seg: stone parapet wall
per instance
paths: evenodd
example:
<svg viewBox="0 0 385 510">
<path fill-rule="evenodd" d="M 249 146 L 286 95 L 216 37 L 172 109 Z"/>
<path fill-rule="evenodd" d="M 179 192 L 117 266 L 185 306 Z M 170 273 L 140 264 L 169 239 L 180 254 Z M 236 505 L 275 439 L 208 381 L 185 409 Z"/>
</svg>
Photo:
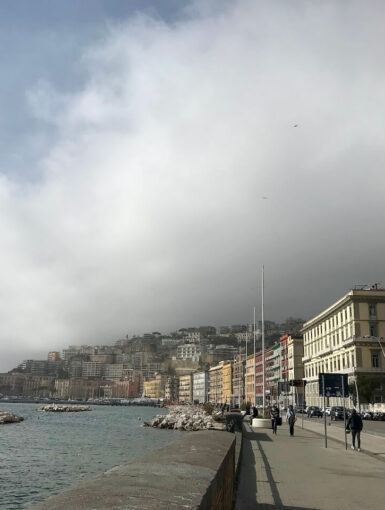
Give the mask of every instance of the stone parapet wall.
<svg viewBox="0 0 385 510">
<path fill-rule="evenodd" d="M 143 510 L 181 509 L 190 510 L 231 510 L 233 503 L 235 475 L 236 435 L 227 432 L 211 431 L 199 431 L 192 433 L 187 433 L 181 438 L 165 447 L 122 466 L 116 468 L 94 479 L 84 482 L 75 488 L 62 493 L 32 507 L 35 510 L 118 510 L 139 508 Z"/>
</svg>

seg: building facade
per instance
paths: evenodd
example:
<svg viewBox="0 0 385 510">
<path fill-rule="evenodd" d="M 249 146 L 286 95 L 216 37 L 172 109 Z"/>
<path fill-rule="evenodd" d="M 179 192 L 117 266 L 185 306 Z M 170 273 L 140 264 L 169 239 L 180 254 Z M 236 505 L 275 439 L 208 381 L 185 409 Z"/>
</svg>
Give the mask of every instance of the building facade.
<svg viewBox="0 0 385 510">
<path fill-rule="evenodd" d="M 314 405 L 323 406 L 323 398 L 319 396 L 319 373 L 331 373 L 348 374 L 349 382 L 356 382 L 361 374 L 385 374 L 385 289 L 380 289 L 376 287 L 351 290 L 340 299 L 325 310 L 304 324 L 302 332 L 304 339 L 304 375 L 306 382 L 305 397 L 307 405 Z M 341 405 L 341 399 L 336 397 L 330 397 L 326 405 Z M 350 399 L 349 406 L 354 405 Z M 358 402 L 360 401 L 358 392 Z"/>
<path fill-rule="evenodd" d="M 204 403 L 208 401 L 208 385 L 209 379 L 207 370 L 201 372 L 197 372 L 193 374 L 193 401 L 199 403 Z"/>
</svg>

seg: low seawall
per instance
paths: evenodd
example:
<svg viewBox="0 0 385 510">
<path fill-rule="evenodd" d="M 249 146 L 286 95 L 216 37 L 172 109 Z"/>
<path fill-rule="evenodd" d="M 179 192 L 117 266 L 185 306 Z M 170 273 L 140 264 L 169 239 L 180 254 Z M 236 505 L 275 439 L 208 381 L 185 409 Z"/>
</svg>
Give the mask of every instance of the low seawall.
<svg viewBox="0 0 385 510">
<path fill-rule="evenodd" d="M 32 507 L 33 510 L 121 510 L 125 509 L 158 510 L 164 509 L 207 510 L 231 510 L 233 502 L 237 451 L 236 446 L 236 435 L 228 432 L 208 431 L 200 431 L 187 434 L 169 445 L 81 484 L 75 488 L 62 493 Z"/>
</svg>

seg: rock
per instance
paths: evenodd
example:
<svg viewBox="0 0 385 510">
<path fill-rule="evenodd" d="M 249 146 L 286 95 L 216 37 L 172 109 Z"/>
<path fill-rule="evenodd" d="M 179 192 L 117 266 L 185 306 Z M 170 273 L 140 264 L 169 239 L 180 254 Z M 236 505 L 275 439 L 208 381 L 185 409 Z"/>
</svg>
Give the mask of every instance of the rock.
<svg viewBox="0 0 385 510">
<path fill-rule="evenodd" d="M 52 405 L 48 405 L 42 406 L 37 409 L 38 411 L 47 412 L 74 412 L 91 411 L 91 407 L 89 406 L 61 406 L 54 404 L 50 404 Z"/>
<path fill-rule="evenodd" d="M 7 412 L 0 412 L 0 424 L 17 423 L 24 421 L 24 418 L 20 416 Z"/>
</svg>

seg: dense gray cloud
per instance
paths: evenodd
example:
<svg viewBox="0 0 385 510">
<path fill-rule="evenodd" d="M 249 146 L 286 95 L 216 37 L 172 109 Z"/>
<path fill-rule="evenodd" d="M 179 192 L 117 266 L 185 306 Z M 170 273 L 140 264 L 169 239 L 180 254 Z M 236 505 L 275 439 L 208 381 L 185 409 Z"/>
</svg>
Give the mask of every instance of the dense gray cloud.
<svg viewBox="0 0 385 510">
<path fill-rule="evenodd" d="M 353 284 L 383 281 L 385 160 L 383 144 L 384 90 L 384 5 L 379 2 L 260 2 L 246 1 L 192 3 L 183 19 L 170 24 L 143 15 L 109 27 L 102 42 L 89 43 L 76 65 L 81 65 L 86 78 L 83 88 L 64 92 L 42 78 L 26 90 L 31 115 L 57 133 L 46 145 L 32 180 L 13 179 L 8 173 L 0 174 L 0 232 L 2 276 L 0 318 L 0 370 L 10 369 L 19 360 L 73 343 L 107 344 L 122 335 L 156 330 L 167 331 L 181 326 L 211 324 L 218 325 L 250 321 L 254 304 L 259 311 L 262 263 L 266 271 L 266 317 L 278 321 L 290 315 L 310 317 L 346 292 Z"/>
</svg>

